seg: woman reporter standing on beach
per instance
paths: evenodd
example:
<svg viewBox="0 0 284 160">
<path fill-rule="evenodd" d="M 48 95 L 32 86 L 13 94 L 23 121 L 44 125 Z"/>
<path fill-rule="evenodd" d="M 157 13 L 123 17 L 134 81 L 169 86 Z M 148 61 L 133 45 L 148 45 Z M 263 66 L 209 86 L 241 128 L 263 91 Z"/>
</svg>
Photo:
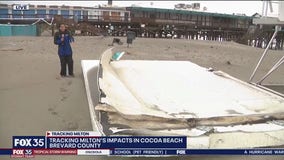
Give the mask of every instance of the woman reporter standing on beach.
<svg viewBox="0 0 284 160">
<path fill-rule="evenodd" d="M 66 75 L 66 65 L 68 65 L 68 75 L 74 77 L 73 70 L 73 64 L 72 53 L 72 49 L 70 43 L 75 41 L 74 40 L 74 39 L 70 33 L 66 28 L 65 24 L 60 24 L 59 31 L 55 33 L 54 38 L 54 44 L 58 45 L 58 54 L 60 59 L 61 67 L 60 75 L 63 77 L 67 76 Z"/>
</svg>

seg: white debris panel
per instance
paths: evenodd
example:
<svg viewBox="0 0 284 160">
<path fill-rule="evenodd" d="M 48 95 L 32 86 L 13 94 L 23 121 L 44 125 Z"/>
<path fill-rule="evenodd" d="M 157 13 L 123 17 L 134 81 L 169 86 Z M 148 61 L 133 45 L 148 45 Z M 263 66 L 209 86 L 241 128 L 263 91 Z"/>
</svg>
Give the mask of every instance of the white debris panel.
<svg viewBox="0 0 284 160">
<path fill-rule="evenodd" d="M 102 101 L 112 106 L 119 112 L 126 115 L 149 115 L 159 117 L 184 118 L 204 118 L 226 116 L 235 116 L 257 114 L 266 114 L 284 112 L 284 102 L 283 98 L 258 88 L 236 79 L 223 72 L 217 71 L 210 72 L 206 69 L 188 61 L 149 61 L 127 60 L 113 61 L 103 67 L 103 77 L 99 80 L 100 88 L 104 91 L 107 96 Z"/>
<path fill-rule="evenodd" d="M 99 87 L 105 96 L 101 98 L 101 103 L 95 107 L 95 111 L 107 113 L 107 122 L 100 122 L 107 125 L 108 129 L 114 134 L 171 135 L 185 135 L 189 137 L 192 143 L 187 147 L 192 148 L 233 148 L 254 147 L 277 146 L 284 145 L 284 99 L 280 96 L 267 91 L 239 80 L 221 71 L 212 71 L 188 61 L 161 61 L 129 60 L 111 61 L 112 53 L 110 49 L 103 54 L 100 62 L 102 74 L 99 78 Z M 245 142 L 249 139 L 256 142 L 261 139 L 258 143 L 252 143 L 234 142 L 237 136 L 241 136 Z M 279 139 L 279 141 L 272 141 L 272 139 Z M 267 138 L 263 135 L 269 135 Z"/>
</svg>

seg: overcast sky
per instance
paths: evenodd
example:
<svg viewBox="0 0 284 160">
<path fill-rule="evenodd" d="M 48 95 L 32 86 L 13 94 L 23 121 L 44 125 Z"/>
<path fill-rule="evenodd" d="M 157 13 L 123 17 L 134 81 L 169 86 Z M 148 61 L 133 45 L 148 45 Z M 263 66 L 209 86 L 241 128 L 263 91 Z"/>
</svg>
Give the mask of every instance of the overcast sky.
<svg viewBox="0 0 284 160">
<path fill-rule="evenodd" d="M 113 0 L 113 5 L 118 6 L 130 6 L 133 4 L 145 7 L 166 8 L 173 9 L 175 4 L 182 3 L 189 4 L 197 2 L 201 4 L 201 8 L 206 7 L 208 12 L 226 13 L 230 14 L 235 13 L 243 13 L 250 16 L 257 12 L 261 14 L 262 8 L 262 1 L 207 1 L 154 1 L 156 0 L 148 1 L 123 1 Z M 13 4 L 13 3 L 18 4 L 35 4 L 56 5 L 66 5 L 87 6 L 91 7 L 101 4 L 99 5 L 107 4 L 107 0 L 98 0 L 96 1 L 0 1 L 0 2 L 4 3 L 2 2 Z M 274 13 L 270 13 L 269 15 L 277 15 L 278 9 L 278 8 L 275 3 L 274 6 Z"/>
</svg>

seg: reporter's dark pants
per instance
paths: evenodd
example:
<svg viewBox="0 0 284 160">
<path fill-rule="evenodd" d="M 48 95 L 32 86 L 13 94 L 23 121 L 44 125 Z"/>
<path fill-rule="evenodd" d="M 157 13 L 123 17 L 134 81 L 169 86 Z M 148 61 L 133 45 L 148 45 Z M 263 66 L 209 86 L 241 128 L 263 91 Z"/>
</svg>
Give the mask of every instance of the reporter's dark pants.
<svg viewBox="0 0 284 160">
<path fill-rule="evenodd" d="M 60 74 L 62 76 L 66 76 L 66 65 L 68 65 L 68 73 L 69 75 L 73 75 L 73 60 L 72 55 L 69 55 L 65 56 L 59 56 L 61 65 L 61 69 Z"/>
</svg>

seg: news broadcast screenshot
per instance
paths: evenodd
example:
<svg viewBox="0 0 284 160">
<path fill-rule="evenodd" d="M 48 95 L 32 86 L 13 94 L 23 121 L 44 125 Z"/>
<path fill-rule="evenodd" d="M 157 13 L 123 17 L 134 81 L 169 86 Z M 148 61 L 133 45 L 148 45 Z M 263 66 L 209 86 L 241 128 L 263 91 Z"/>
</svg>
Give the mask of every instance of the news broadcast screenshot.
<svg viewBox="0 0 284 160">
<path fill-rule="evenodd" d="M 284 1 L 147 1 L 91 0 L 89 1 L 0 1 L 0 159 L 85 159 L 186 159 L 195 160 L 199 159 L 220 160 L 228 159 L 257 160 L 282 160 L 284 156 L 284 27 Z"/>
</svg>

